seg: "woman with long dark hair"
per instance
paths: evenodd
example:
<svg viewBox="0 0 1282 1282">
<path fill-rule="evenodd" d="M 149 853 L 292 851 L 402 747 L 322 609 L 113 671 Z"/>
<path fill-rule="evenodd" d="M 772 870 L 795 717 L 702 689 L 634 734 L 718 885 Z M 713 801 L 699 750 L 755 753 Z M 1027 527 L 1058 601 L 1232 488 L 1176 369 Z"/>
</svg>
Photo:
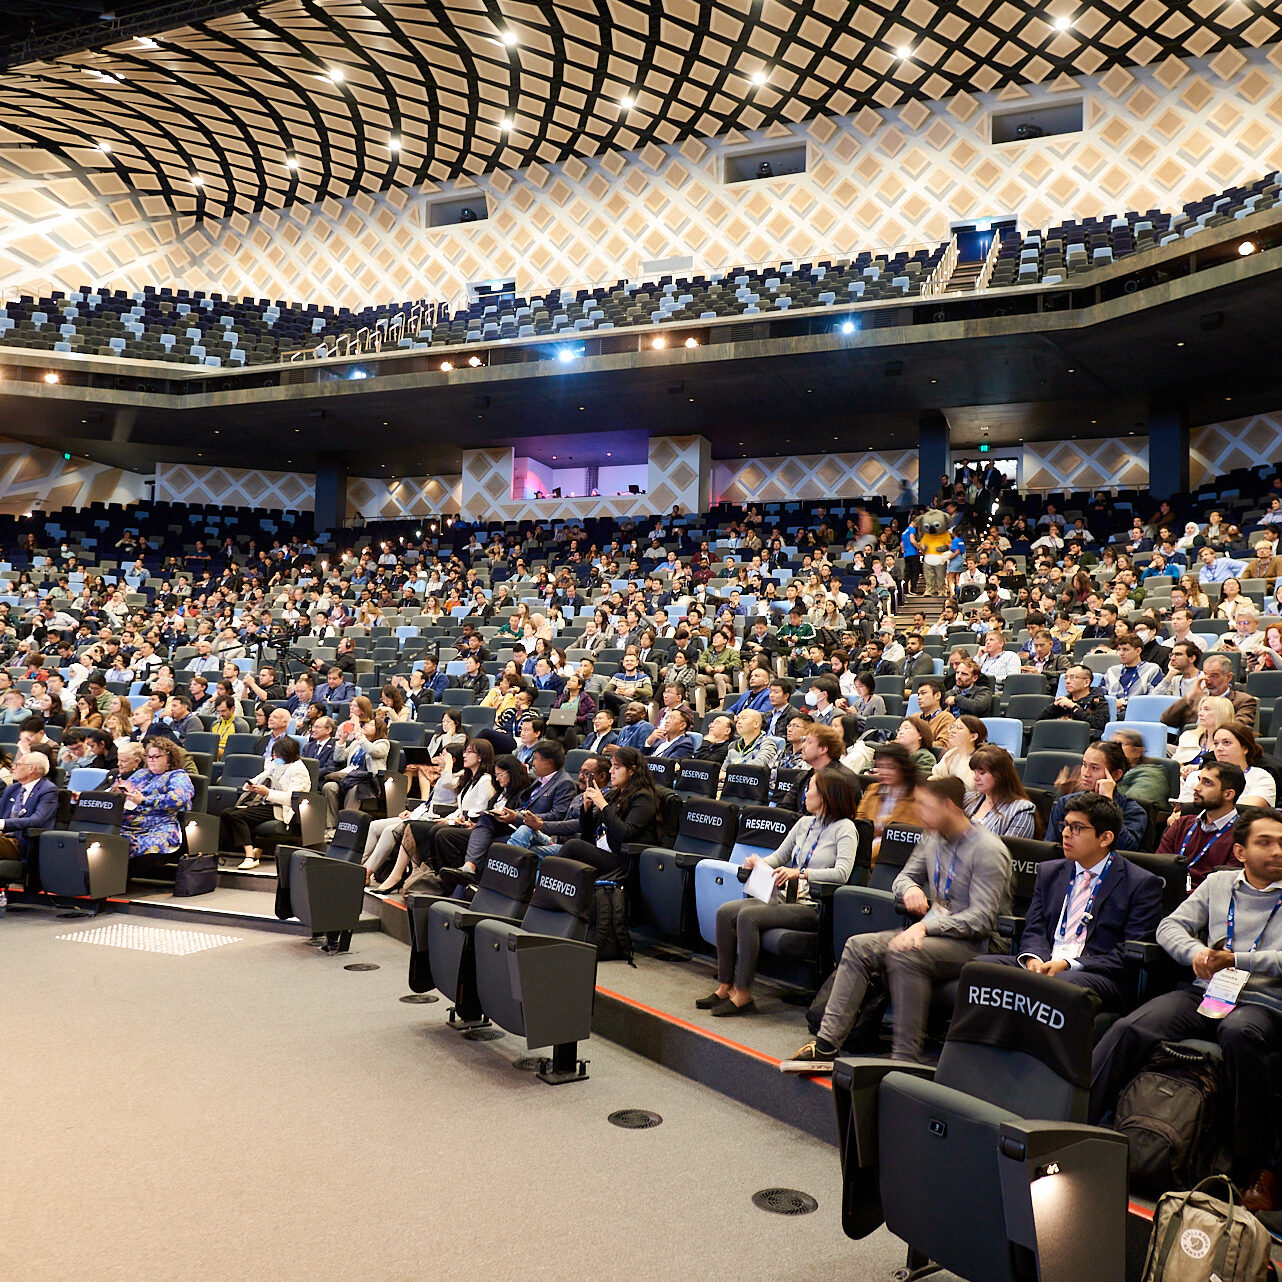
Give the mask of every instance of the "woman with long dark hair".
<svg viewBox="0 0 1282 1282">
<path fill-rule="evenodd" d="M 560 852 L 562 856 L 593 865 L 605 876 L 621 876 L 627 873 L 629 863 L 626 847 L 634 843 L 655 843 L 658 838 L 659 797 L 653 779 L 641 753 L 635 748 L 626 747 L 615 750 L 611 760 L 609 793 L 603 793 L 595 784 L 584 792 L 580 823 L 581 836 L 565 842 Z"/>
<path fill-rule="evenodd" d="M 1036 809 L 1019 778 L 1012 757 L 1008 751 L 994 744 L 983 744 L 971 755 L 969 763 L 974 779 L 974 789 L 966 794 L 965 811 L 969 818 L 999 837 L 1033 838 L 1040 835 L 1037 831 L 1039 824 Z"/>
<path fill-rule="evenodd" d="M 749 871 L 759 863 L 772 868 L 777 902 L 766 903 L 752 896 L 721 904 L 716 915 L 718 985 L 714 992 L 694 1004 L 720 1017 L 747 1013 L 755 1009 L 751 991 L 763 930 L 775 929 L 810 931 L 818 930 L 818 904 L 810 896 L 810 884 L 844 885 L 848 880 L 857 855 L 858 837 L 854 822 L 859 795 L 850 772 L 830 766 L 812 774 L 805 795 L 803 816 L 796 822 L 777 850 L 766 856 L 749 855 L 743 864 Z"/>
</svg>

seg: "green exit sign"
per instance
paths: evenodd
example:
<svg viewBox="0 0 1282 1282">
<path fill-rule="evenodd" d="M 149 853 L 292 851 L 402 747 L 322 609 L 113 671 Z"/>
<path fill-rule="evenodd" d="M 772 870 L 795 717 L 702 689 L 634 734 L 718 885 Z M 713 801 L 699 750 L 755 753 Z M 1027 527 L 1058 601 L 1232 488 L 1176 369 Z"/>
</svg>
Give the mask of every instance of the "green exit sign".
<svg viewBox="0 0 1282 1282">
<path fill-rule="evenodd" d="M 988 442 L 982 442 L 979 446 L 979 453 L 988 453 L 990 449 L 990 446 Z"/>
</svg>

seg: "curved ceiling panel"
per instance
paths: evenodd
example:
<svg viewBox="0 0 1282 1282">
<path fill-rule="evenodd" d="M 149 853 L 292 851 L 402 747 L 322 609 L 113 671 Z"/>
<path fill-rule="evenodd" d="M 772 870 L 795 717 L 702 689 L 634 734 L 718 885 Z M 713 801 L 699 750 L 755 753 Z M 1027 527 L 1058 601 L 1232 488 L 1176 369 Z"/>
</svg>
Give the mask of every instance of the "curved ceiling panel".
<svg viewBox="0 0 1282 1282">
<path fill-rule="evenodd" d="M 564 159 L 806 119 L 970 91 L 989 92 L 1178 56 L 1213 57 L 1225 49 L 1276 43 L 1282 24 L 1275 6 L 1251 0 L 1104 0 L 1091 4 L 1015 0 L 696 0 L 567 0 L 544 4 L 455 0 L 288 0 L 96 49 L 60 54 L 0 76 L 0 145 L 31 145 L 108 170 L 157 209 L 212 218 Z"/>
</svg>

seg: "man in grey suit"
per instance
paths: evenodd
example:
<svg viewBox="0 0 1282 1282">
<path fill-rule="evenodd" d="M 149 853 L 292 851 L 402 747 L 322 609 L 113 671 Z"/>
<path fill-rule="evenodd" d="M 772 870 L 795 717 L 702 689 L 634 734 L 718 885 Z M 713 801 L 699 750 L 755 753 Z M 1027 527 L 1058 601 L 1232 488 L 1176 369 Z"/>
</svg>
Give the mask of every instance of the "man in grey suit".
<svg viewBox="0 0 1282 1282">
<path fill-rule="evenodd" d="M 963 786 L 959 778 L 930 779 L 918 786 L 916 796 L 924 830 L 920 843 L 892 885 L 893 892 L 916 921 L 903 930 L 853 935 L 845 945 L 817 1038 L 800 1049 L 793 1059 L 814 1062 L 819 1069 L 832 1063 L 853 1028 L 872 976 L 884 973 L 894 1010 L 892 1059 L 921 1063 L 933 985 L 956 977 L 967 962 L 986 950 L 999 915 L 1010 910 L 1011 857 L 1001 840 L 966 818 Z"/>
</svg>

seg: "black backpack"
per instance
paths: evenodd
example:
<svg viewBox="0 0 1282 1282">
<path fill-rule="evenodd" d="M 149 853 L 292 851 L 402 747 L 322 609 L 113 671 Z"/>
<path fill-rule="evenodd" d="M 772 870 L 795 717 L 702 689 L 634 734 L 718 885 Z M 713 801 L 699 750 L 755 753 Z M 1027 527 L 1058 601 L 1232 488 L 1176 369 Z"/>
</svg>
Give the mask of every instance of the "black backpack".
<svg viewBox="0 0 1282 1282">
<path fill-rule="evenodd" d="M 1193 1046 L 1162 1042 L 1139 1073 L 1120 1094 L 1112 1127 L 1128 1139 L 1129 1169 L 1132 1188 L 1158 1195 L 1172 1189 L 1189 1189 L 1220 1167 L 1217 1116 L 1222 1086 L 1222 1065 L 1218 1058 Z"/>
<path fill-rule="evenodd" d="M 612 882 L 598 882 L 590 909 L 587 942 L 596 946 L 599 962 L 620 959 L 635 967 L 634 952 L 628 921 L 626 894 L 623 886 Z"/>
</svg>

